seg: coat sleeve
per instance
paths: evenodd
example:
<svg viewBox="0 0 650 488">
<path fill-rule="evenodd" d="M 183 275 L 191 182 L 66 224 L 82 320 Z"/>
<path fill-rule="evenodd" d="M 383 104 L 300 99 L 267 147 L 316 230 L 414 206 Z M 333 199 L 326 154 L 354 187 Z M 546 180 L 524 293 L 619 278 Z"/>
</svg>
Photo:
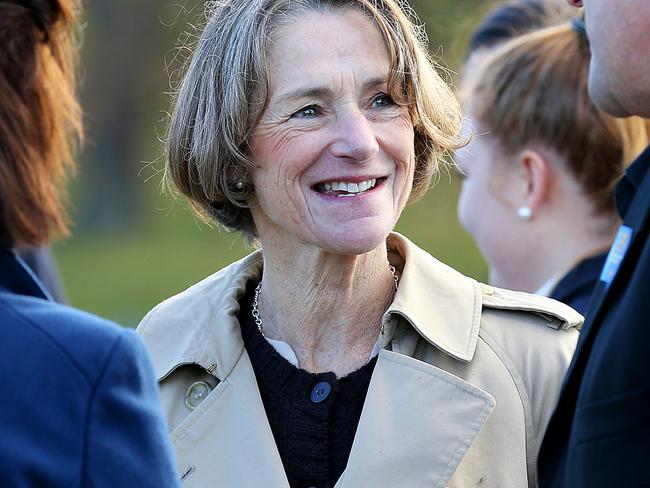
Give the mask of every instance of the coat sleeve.
<svg viewBox="0 0 650 488">
<path fill-rule="evenodd" d="M 102 487 L 150 487 L 163 488 L 180 486 L 166 429 L 160 410 L 158 389 L 148 356 L 140 340 L 132 330 L 124 330 L 120 335 L 106 361 L 95 385 L 89 407 L 87 420 L 84 462 L 83 486 Z"/>
</svg>

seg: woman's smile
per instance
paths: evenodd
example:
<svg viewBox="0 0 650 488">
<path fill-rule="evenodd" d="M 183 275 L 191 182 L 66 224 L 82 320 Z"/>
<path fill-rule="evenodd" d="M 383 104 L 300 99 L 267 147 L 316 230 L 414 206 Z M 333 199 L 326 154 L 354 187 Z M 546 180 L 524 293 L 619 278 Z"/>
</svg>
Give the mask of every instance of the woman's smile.
<svg viewBox="0 0 650 488">
<path fill-rule="evenodd" d="M 343 197 L 357 197 L 369 192 L 376 188 L 378 183 L 381 184 L 385 178 L 370 178 L 368 179 L 358 179 L 346 181 L 340 179 L 319 183 L 312 187 L 317 192 L 328 196 Z"/>
</svg>

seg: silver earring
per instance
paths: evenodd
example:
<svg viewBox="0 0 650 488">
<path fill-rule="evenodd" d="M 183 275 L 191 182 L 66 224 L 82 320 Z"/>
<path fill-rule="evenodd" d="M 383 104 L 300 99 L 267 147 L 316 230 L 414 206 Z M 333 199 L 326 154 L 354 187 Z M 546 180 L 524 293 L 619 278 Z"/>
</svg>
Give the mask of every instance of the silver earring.
<svg viewBox="0 0 650 488">
<path fill-rule="evenodd" d="M 522 220 L 527 221 L 531 219 L 533 215 L 533 213 L 530 207 L 526 206 L 522 206 L 518 208 L 517 213 L 518 217 Z"/>
<path fill-rule="evenodd" d="M 242 190 L 244 189 L 244 183 L 241 181 L 237 181 L 235 185 L 236 189 L 241 191 Z"/>
</svg>

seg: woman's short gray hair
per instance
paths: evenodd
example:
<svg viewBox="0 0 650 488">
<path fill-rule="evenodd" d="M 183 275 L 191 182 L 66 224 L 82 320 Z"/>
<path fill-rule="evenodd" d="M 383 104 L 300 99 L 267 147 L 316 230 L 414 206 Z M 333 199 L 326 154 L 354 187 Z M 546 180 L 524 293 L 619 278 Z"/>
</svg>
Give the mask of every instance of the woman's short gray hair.
<svg viewBox="0 0 650 488">
<path fill-rule="evenodd" d="M 326 12 L 353 9 L 366 14 L 382 32 L 391 60 L 388 90 L 396 102 L 409 108 L 415 131 L 415 176 L 410 200 L 420 198 L 427 189 L 441 159 L 447 151 L 458 148 L 462 144 L 459 136 L 462 125 L 461 110 L 451 90 L 438 74 L 427 53 L 427 38 L 412 9 L 404 2 L 397 0 L 218 0 L 207 4 L 207 23 L 188 62 L 184 77 L 176 94 L 166 144 L 167 164 L 165 174 L 166 181 L 187 197 L 195 210 L 204 217 L 215 220 L 230 229 L 242 231 L 249 240 L 256 238 L 256 229 L 250 210 L 256 199 L 249 178 L 256 165 L 249 156 L 248 141 L 267 104 L 269 85 L 267 62 L 270 45 L 277 30 L 307 12 Z"/>
</svg>

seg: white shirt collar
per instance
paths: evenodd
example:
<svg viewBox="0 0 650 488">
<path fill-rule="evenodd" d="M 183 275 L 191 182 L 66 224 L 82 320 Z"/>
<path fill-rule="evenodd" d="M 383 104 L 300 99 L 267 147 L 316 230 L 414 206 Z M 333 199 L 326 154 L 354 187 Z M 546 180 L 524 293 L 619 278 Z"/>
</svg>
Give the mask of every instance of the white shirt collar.
<svg viewBox="0 0 650 488">
<path fill-rule="evenodd" d="M 298 368 L 299 364 L 298 359 L 291 345 L 283 341 L 268 338 L 264 337 L 267 341 L 282 357 L 295 367 Z M 367 362 L 368 362 L 378 355 L 380 348 L 380 341 L 377 341 L 374 346 L 369 357 Z"/>
</svg>

